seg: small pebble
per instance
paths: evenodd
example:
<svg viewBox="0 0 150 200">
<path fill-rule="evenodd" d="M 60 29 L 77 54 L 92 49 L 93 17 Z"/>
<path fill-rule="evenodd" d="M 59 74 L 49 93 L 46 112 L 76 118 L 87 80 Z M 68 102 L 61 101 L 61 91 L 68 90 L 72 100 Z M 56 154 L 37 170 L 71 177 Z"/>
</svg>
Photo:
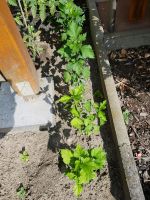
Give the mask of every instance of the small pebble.
<svg viewBox="0 0 150 200">
<path fill-rule="evenodd" d="M 142 117 L 144 117 L 148 116 L 148 113 L 140 113 L 141 118 Z"/>
</svg>

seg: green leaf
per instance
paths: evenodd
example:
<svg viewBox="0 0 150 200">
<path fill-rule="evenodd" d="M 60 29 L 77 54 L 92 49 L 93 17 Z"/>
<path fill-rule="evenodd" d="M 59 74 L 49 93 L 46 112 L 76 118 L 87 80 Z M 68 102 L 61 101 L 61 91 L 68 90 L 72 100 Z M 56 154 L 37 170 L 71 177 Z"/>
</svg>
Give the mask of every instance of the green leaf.
<svg viewBox="0 0 150 200">
<path fill-rule="evenodd" d="M 123 117 L 126 125 L 130 124 L 129 123 L 129 120 L 131 115 L 129 111 L 126 109 L 123 113 Z"/>
<path fill-rule="evenodd" d="M 81 96 L 83 93 L 83 88 L 84 90 L 83 85 L 78 85 L 80 86 L 76 86 L 74 89 L 70 90 L 70 94 L 74 96 L 75 97 L 81 97 Z"/>
<path fill-rule="evenodd" d="M 86 110 L 86 111 L 91 112 L 91 101 L 89 100 L 83 105 Z"/>
<path fill-rule="evenodd" d="M 61 48 L 57 51 L 61 56 L 62 57 L 63 57 L 67 59 L 70 58 L 70 53 L 71 53 L 69 48 L 66 46 L 65 46 Z"/>
<path fill-rule="evenodd" d="M 62 149 L 61 152 L 61 156 L 63 160 L 64 163 L 68 165 L 69 164 L 71 159 L 73 156 L 72 152 L 70 150 L 66 149 Z"/>
<path fill-rule="evenodd" d="M 102 110 L 105 110 L 106 108 L 107 103 L 105 99 L 101 104 L 100 102 L 100 108 L 98 109 Z"/>
<path fill-rule="evenodd" d="M 91 182 L 89 181 L 93 179 L 97 176 L 95 175 L 97 174 L 93 173 L 93 170 L 95 170 L 95 164 L 90 157 L 85 157 L 87 158 L 82 158 L 82 168 L 80 172 L 80 176 L 82 177 L 83 175 L 84 177 L 82 180 L 82 182 L 84 178 L 84 182 L 85 181 L 84 183 L 88 183 Z"/>
<path fill-rule="evenodd" d="M 93 169 L 89 169 L 89 167 L 87 164 L 87 168 L 86 166 L 83 171 L 83 168 L 80 173 L 79 182 L 81 184 L 89 183 L 92 179 L 96 178 L 96 173 L 91 170 Z"/>
<path fill-rule="evenodd" d="M 71 97 L 67 95 L 62 96 L 59 100 L 59 102 L 64 103 L 68 103 L 71 99 Z"/>
<path fill-rule="evenodd" d="M 23 26 L 23 24 L 19 16 L 16 16 L 14 19 L 16 23 L 20 26 Z"/>
<path fill-rule="evenodd" d="M 93 131 L 95 134 L 99 133 L 100 131 L 100 127 L 97 125 L 95 125 Z"/>
<path fill-rule="evenodd" d="M 23 151 L 20 155 L 20 160 L 22 160 L 24 162 L 28 162 L 29 160 L 29 155 L 27 151 Z"/>
<path fill-rule="evenodd" d="M 71 120 L 71 124 L 74 128 L 79 129 L 81 129 L 83 124 L 84 124 L 82 120 L 80 118 L 76 117 Z"/>
<path fill-rule="evenodd" d="M 78 35 L 81 33 L 82 29 L 82 27 L 78 26 L 78 24 L 74 21 L 72 21 L 69 26 L 69 29 L 67 33 L 68 33 L 68 35 L 74 39 L 77 39 Z"/>
<path fill-rule="evenodd" d="M 74 64 L 75 63 L 69 62 L 66 67 L 66 70 L 70 72 L 74 71 L 73 70 Z"/>
<path fill-rule="evenodd" d="M 71 76 L 69 72 L 65 71 L 64 74 L 64 81 L 67 83 L 71 81 Z"/>
<path fill-rule="evenodd" d="M 8 0 L 8 3 L 12 6 L 17 6 L 17 1 L 15 0 Z"/>
<path fill-rule="evenodd" d="M 80 171 L 80 167 L 81 163 L 80 160 L 76 160 L 75 163 L 74 167 L 74 171 L 78 173 L 79 169 Z M 74 155 L 74 157 L 75 157 L 75 156 Z"/>
<path fill-rule="evenodd" d="M 56 11 L 56 7 L 55 4 L 52 4 L 50 7 L 50 12 L 53 17 Z"/>
<path fill-rule="evenodd" d="M 73 70 L 78 74 L 76 75 L 80 75 L 82 70 L 81 65 L 80 67 L 79 63 L 75 63 L 73 67 Z"/>
<path fill-rule="evenodd" d="M 72 172 L 68 172 L 67 171 L 66 176 L 68 176 L 70 180 L 76 179 L 75 178 L 76 175 Z"/>
<path fill-rule="evenodd" d="M 83 190 L 83 186 L 79 184 L 76 184 L 73 189 L 74 191 L 74 193 L 77 197 L 81 195 L 79 194 L 81 194 Z"/>
<path fill-rule="evenodd" d="M 45 5 L 44 0 L 38 0 L 39 9 L 40 13 L 40 18 L 42 22 L 46 19 L 46 3 Z"/>
<path fill-rule="evenodd" d="M 94 147 L 91 151 L 91 156 L 97 158 L 97 159 L 101 159 L 101 154 L 103 154 L 103 150 L 99 147 L 95 148 Z"/>
<path fill-rule="evenodd" d="M 85 118 L 84 121 L 84 125 L 87 126 L 91 123 L 91 120 L 89 118 Z"/>
<path fill-rule="evenodd" d="M 88 156 L 88 151 L 85 150 L 82 146 L 78 144 L 76 147 L 76 149 L 74 151 L 74 157 L 79 158 L 82 156 Z"/>
<path fill-rule="evenodd" d="M 105 165 L 106 161 L 106 153 L 104 151 L 101 147 L 98 147 L 91 150 L 91 155 L 94 159 L 95 157 L 95 163 L 97 164 L 94 166 L 98 169 L 100 169 Z"/>
<path fill-rule="evenodd" d="M 98 111 L 99 109 L 99 104 L 98 103 L 94 103 L 93 105 L 96 110 Z"/>
<path fill-rule="evenodd" d="M 68 163 L 67 165 L 67 169 L 65 174 L 70 178 L 68 179 L 74 180 L 76 184 L 75 183 L 74 192 L 77 197 L 78 196 L 80 195 L 83 189 L 83 184 L 88 183 L 93 179 L 96 178 L 97 173 L 95 172 L 98 170 L 103 168 L 106 161 L 106 155 L 102 148 L 98 147 L 98 148 L 89 149 L 87 150 L 80 145 L 78 144 L 74 150 L 72 151 L 70 151 L 68 149 L 64 154 L 65 159 L 71 158 L 65 162 Z M 68 155 L 68 151 L 69 151 L 69 154 L 71 153 L 71 155 L 69 155 Z"/>
<path fill-rule="evenodd" d="M 67 34 L 66 33 L 62 33 L 61 36 L 62 41 L 66 40 L 67 38 Z"/>
<path fill-rule="evenodd" d="M 84 79 L 86 79 L 87 80 L 90 76 L 90 69 L 88 67 L 84 67 L 82 71 L 82 72 Z"/>
<path fill-rule="evenodd" d="M 37 0 L 31 0 L 30 3 L 31 11 L 34 19 L 36 17 L 37 9 Z"/>
<path fill-rule="evenodd" d="M 71 114 L 76 117 L 80 117 L 79 112 L 75 109 L 77 108 L 72 108 L 71 110 Z"/>
<path fill-rule="evenodd" d="M 92 133 L 93 126 L 94 125 L 90 124 L 85 127 L 85 131 L 87 135 L 91 135 Z"/>
<path fill-rule="evenodd" d="M 26 191 L 23 185 L 21 185 L 17 190 L 17 196 L 22 200 L 24 200 L 26 196 Z"/>
<path fill-rule="evenodd" d="M 107 120 L 106 116 L 104 112 L 100 110 L 98 113 L 98 116 L 100 120 L 100 124 L 101 126 L 104 125 Z"/>
<path fill-rule="evenodd" d="M 89 45 L 85 45 L 81 47 L 81 51 L 83 59 L 84 58 L 94 58 L 94 56 L 95 58 L 94 53 L 91 46 Z"/>
</svg>

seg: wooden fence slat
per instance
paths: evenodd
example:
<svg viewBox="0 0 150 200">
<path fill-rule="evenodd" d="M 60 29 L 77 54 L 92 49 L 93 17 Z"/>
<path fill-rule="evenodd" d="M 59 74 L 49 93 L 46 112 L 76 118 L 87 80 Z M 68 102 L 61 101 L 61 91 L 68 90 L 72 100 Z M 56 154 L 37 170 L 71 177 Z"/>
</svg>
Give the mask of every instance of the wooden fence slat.
<svg viewBox="0 0 150 200">
<path fill-rule="evenodd" d="M 25 46 L 21 36 L 8 6 L 6 0 L 0 0 L 0 70 L 4 76 L 11 84 L 14 90 L 19 94 L 24 96 L 31 95 L 35 94 L 39 92 L 39 83 L 37 73 L 35 67 Z"/>
<path fill-rule="evenodd" d="M 143 18 L 145 15 L 146 8 L 148 1 L 146 0 L 131 0 L 130 5 L 129 14 L 128 18 L 129 16 L 129 21 L 134 21 L 138 20 L 143 19 Z"/>
</svg>

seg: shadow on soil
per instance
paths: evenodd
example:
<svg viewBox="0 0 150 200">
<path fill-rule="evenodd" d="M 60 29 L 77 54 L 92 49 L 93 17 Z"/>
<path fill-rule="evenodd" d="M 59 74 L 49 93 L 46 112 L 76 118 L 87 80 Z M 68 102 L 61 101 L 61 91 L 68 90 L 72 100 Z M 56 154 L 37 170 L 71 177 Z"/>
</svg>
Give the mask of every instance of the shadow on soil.
<svg viewBox="0 0 150 200">
<path fill-rule="evenodd" d="M 123 192 L 120 179 L 121 175 L 119 173 L 119 167 L 116 155 L 115 144 L 114 146 L 111 130 L 109 124 L 109 120 L 106 125 L 104 125 L 101 129 L 101 136 L 104 142 L 104 146 L 103 146 L 107 154 L 108 169 L 110 177 L 111 183 L 111 192 L 113 196 L 114 196 L 116 200 L 123 200 Z M 95 61 L 90 61 L 89 64 L 91 67 L 91 79 L 92 83 L 93 95 L 94 95 L 96 91 L 100 91 L 100 94 L 102 91 L 100 77 L 99 75 L 98 77 L 99 72 L 97 64 Z M 98 102 L 103 99 L 98 97 L 94 97 L 94 100 Z"/>
<path fill-rule="evenodd" d="M 0 139 L 1 139 L 6 136 L 5 135 L 11 131 L 14 126 L 14 114 L 16 109 L 16 105 L 15 98 L 16 93 L 11 90 L 11 86 L 6 82 L 0 82 Z"/>
</svg>

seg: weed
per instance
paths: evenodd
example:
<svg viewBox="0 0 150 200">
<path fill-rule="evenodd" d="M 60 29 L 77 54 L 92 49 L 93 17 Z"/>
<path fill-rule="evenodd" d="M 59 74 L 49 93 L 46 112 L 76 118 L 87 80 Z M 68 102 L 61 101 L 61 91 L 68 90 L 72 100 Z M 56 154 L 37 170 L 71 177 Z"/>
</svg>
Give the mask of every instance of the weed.
<svg viewBox="0 0 150 200">
<path fill-rule="evenodd" d="M 77 86 L 71 90 L 70 91 L 70 95 L 66 95 L 62 96 L 59 100 L 59 102 L 63 103 L 67 106 L 64 107 L 70 111 L 72 115 L 71 126 L 78 130 L 84 134 L 88 135 L 88 136 L 95 132 L 95 134 L 99 133 L 100 129 L 101 126 L 104 125 L 107 120 L 106 119 L 105 111 L 106 107 L 106 101 L 104 101 L 101 103 L 100 104 L 92 102 L 91 100 L 83 100 L 83 95 L 84 89 L 83 85 L 78 85 L 80 86 Z M 100 126 L 97 125 L 96 120 L 98 117 L 100 121 Z"/>
<path fill-rule="evenodd" d="M 74 180 L 75 184 L 74 188 L 73 188 L 75 196 L 80 196 L 81 193 L 83 189 L 83 185 L 88 183 L 92 180 L 96 178 L 97 174 L 96 172 L 104 167 L 106 160 L 106 155 L 104 151 L 103 151 L 101 147 L 90 149 L 87 150 L 82 147 L 79 145 L 78 144 L 74 150 L 62 149 L 61 152 L 61 156 L 63 160 L 67 167 L 67 169 L 65 173 L 69 178 L 69 179 Z"/>
<path fill-rule="evenodd" d="M 28 152 L 24 149 L 20 152 L 20 160 L 24 162 L 28 162 L 29 160 L 29 156 Z"/>
<path fill-rule="evenodd" d="M 123 110 L 123 117 L 126 125 L 130 124 L 129 123 L 129 120 L 131 116 L 131 114 L 127 108 L 124 112 Z"/>
<path fill-rule="evenodd" d="M 18 195 L 19 199 L 24 200 L 26 196 L 26 191 L 23 185 L 24 184 L 20 184 L 20 185 L 16 192 L 17 192 L 17 197 Z"/>
<path fill-rule="evenodd" d="M 37 32 L 35 31 L 33 26 L 28 25 L 28 33 L 24 35 L 23 39 L 26 44 L 26 45 L 30 51 L 31 51 L 33 60 L 35 61 L 36 56 L 40 54 L 43 50 L 43 49 L 40 44 L 40 33 L 42 32 L 38 31 Z"/>
</svg>

